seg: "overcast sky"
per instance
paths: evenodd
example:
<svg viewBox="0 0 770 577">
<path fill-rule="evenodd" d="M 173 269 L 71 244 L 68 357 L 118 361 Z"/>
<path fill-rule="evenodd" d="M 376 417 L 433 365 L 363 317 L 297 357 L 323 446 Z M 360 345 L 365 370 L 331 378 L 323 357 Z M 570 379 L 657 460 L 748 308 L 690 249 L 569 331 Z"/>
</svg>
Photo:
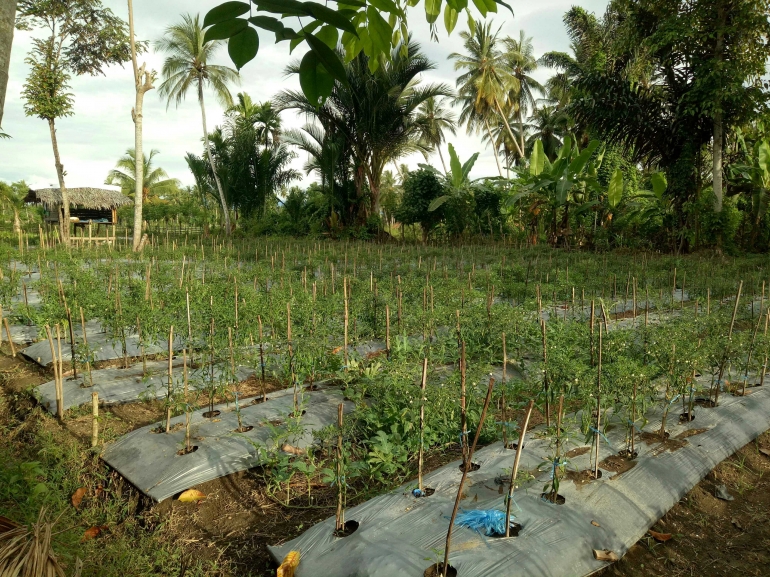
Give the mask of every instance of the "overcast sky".
<svg viewBox="0 0 770 577">
<path fill-rule="evenodd" d="M 57 121 L 59 150 L 66 173 L 65 182 L 70 187 L 102 186 L 108 172 L 123 153 L 134 145 L 134 128 L 130 115 L 135 96 L 130 66 L 123 68 L 115 66 L 107 71 L 106 76 L 73 78 L 71 84 L 75 98 L 74 115 Z M 30 67 L 24 62 L 31 45 L 31 38 L 43 31 L 17 32 L 14 38 L 9 82 L 2 129 L 14 138 L 0 141 L 0 179 L 9 182 L 24 179 L 32 188 L 58 186 L 48 126 L 44 120 L 25 116 L 20 94 Z M 185 185 L 194 183 L 183 158 L 188 150 L 200 154 L 202 132 L 200 110 L 193 94 L 177 108 L 173 105 L 167 109 L 154 89 L 146 94 L 144 109 L 144 150 L 157 149 L 156 162 Z M 493 16 L 496 25 L 502 25 L 501 36 L 518 36 L 520 28 L 532 37 L 536 56 L 550 50 L 568 50 L 568 42 L 562 21 L 563 14 L 575 3 L 598 15 L 604 12 L 608 0 L 511 0 L 515 16 L 506 11 Z M 299 89 L 298 78 L 284 76 L 284 68 L 293 59 L 302 56 L 301 46 L 290 56 L 288 43 L 274 44 L 274 35 L 260 32 L 261 42 L 258 57 L 241 70 L 241 85 L 232 88 L 233 95 L 240 91 L 248 92 L 255 101 L 267 100 L 282 89 Z M 215 0 L 134 0 L 136 33 L 140 39 L 157 40 L 167 26 L 178 21 L 181 13 L 199 11 L 202 15 L 221 1 Z M 456 74 L 447 54 L 463 50 L 459 32 L 467 27 L 463 16 L 452 36 L 447 36 L 440 18 L 439 43 L 431 42 L 423 12 L 411 10 L 410 27 L 415 38 L 422 43 L 424 52 L 437 64 L 437 68 L 422 78 L 426 82 L 445 82 L 454 87 Z M 476 151 L 482 152 L 473 170 L 473 177 L 497 174 L 494 158 L 478 136 L 468 136 L 462 131 L 450 138 L 463 161 Z M 223 110 L 208 93 L 206 106 L 209 130 L 222 122 Z M 163 56 L 152 51 L 139 59 L 158 72 L 162 66 Z M 127 19 L 126 1 L 102 0 L 119 16 Z M 283 118 L 285 127 L 300 127 L 305 120 L 285 111 Z M 231 64 L 224 48 L 217 55 L 215 63 Z M 424 162 L 422 156 L 418 155 L 403 160 L 411 166 Z M 300 170 L 306 158 L 301 153 L 293 164 Z M 542 82 L 551 72 L 540 69 L 536 75 Z M 315 178 L 311 175 L 302 181 L 306 185 Z M 439 163 L 437 155 L 431 162 Z"/>
</svg>

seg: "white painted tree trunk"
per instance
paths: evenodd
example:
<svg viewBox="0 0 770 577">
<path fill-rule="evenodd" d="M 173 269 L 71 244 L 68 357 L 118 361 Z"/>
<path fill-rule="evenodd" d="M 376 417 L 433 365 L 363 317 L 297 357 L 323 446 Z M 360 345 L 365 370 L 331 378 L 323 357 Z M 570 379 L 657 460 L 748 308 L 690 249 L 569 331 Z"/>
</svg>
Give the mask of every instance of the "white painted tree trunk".
<svg viewBox="0 0 770 577">
<path fill-rule="evenodd" d="M 65 185 L 64 178 L 64 169 L 60 159 L 54 119 L 50 118 L 48 120 L 58 180 L 62 197 L 62 209 L 58 216 L 59 220 L 62 243 L 69 246 L 70 216 L 70 209 L 68 192 Z"/>
</svg>

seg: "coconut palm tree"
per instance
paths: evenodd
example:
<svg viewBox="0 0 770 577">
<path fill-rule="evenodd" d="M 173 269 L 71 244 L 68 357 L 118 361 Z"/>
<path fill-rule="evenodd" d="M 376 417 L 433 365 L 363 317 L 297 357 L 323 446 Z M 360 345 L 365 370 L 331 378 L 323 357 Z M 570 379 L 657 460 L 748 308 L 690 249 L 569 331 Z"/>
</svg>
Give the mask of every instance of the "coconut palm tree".
<svg viewBox="0 0 770 577">
<path fill-rule="evenodd" d="M 155 43 L 156 50 L 168 54 L 162 68 L 163 83 L 158 88 L 159 94 L 167 100 L 167 108 L 173 100 L 177 106 L 184 99 L 191 88 L 195 90 L 200 105 L 206 154 L 210 163 L 214 169 L 213 174 L 223 211 L 226 235 L 231 233 L 231 227 L 226 199 L 209 146 L 204 99 L 204 88 L 211 88 L 217 101 L 225 107 L 232 106 L 232 97 L 227 84 L 239 82 L 238 72 L 226 66 L 215 65 L 208 63 L 216 49 L 222 45 L 221 41 L 204 42 L 204 32 L 202 28 L 199 15 L 182 15 L 182 21 L 167 28 L 164 37 Z"/>
<path fill-rule="evenodd" d="M 513 109 L 518 126 L 519 146 L 519 151 L 523 153 L 525 148 L 525 141 L 524 118 L 527 111 L 534 111 L 536 107 L 536 99 L 534 93 L 544 94 L 544 87 L 530 75 L 539 67 L 534 56 L 534 50 L 531 37 L 527 37 L 522 29 L 518 40 L 509 36 L 503 40 L 504 46 L 503 59 L 510 74 L 509 78 L 510 82 L 508 94 L 508 101 Z"/>
<path fill-rule="evenodd" d="M 460 33 L 467 54 L 453 53 L 447 58 L 455 60 L 454 70 L 468 70 L 457 78 L 458 95 L 468 98 L 464 106 L 473 106 L 477 114 L 487 122 L 494 113 L 502 120 L 519 154 L 523 157 L 523 152 L 519 147 L 519 143 L 511 131 L 506 110 L 510 105 L 508 101 L 508 93 L 514 86 L 512 75 L 497 45 L 497 36 L 500 30 L 492 32 L 492 21 L 477 26 L 474 34 L 464 31 Z"/>
<path fill-rule="evenodd" d="M 327 134 L 332 134 L 343 139 L 350 150 L 354 166 L 353 175 L 358 201 L 358 217 L 362 222 L 370 215 L 379 213 L 379 193 L 382 174 L 386 165 L 413 152 L 422 152 L 426 147 L 420 140 L 420 125 L 415 121 L 419 107 L 431 97 L 451 96 L 452 92 L 448 86 L 441 84 L 420 85 L 419 78 L 421 74 L 435 68 L 434 64 L 420 52 L 420 46 L 409 39 L 405 45 L 396 47 L 389 58 L 372 73 L 367 56 L 363 52 L 345 65 L 347 86 L 336 81 L 331 95 L 321 107 L 310 102 L 301 92 L 291 91 L 283 92 L 275 98 L 279 110 L 292 109 L 317 120 Z M 289 67 L 288 73 L 297 73 L 300 67 L 296 64 Z"/>
<path fill-rule="evenodd" d="M 498 117 L 494 112 L 483 106 L 478 108 L 475 104 L 475 98 L 471 95 L 464 95 L 455 98 L 455 105 L 461 106 L 461 113 L 458 121 L 460 125 L 465 125 L 468 134 L 476 134 L 483 131 L 486 135 L 483 140 L 487 141 L 493 145 L 494 155 L 499 174 L 502 178 L 503 174 L 498 153 L 499 148 L 496 145 L 497 139 L 493 134 L 490 122 L 490 118 L 497 122 Z"/>
<path fill-rule="evenodd" d="M 159 154 L 159 150 L 153 149 L 148 156 L 143 154 L 143 165 L 142 202 L 146 202 L 151 196 L 157 197 L 166 192 L 170 192 L 176 189 L 179 184 L 178 180 L 169 178 L 164 169 L 153 166 L 153 158 Z M 104 184 L 120 186 L 124 194 L 133 198 L 136 187 L 135 175 L 136 171 L 136 158 L 134 148 L 129 148 L 124 156 L 120 158 L 114 169 L 110 170 Z"/>
<path fill-rule="evenodd" d="M 431 97 L 420 105 L 415 121 L 420 126 L 420 139 L 426 143 L 432 150 L 437 150 L 445 173 L 447 169 L 441 150 L 441 145 L 446 141 L 444 132 L 445 130 L 454 135 L 456 134 L 456 116 L 443 106 L 444 99 Z M 425 157 L 427 161 L 427 153 Z"/>
<path fill-rule="evenodd" d="M 528 146 L 532 146 L 536 140 L 542 141 L 544 151 L 549 160 L 553 160 L 557 157 L 560 146 L 561 147 L 563 138 L 568 131 L 570 119 L 568 115 L 564 111 L 552 106 L 540 106 L 530 118 L 529 126 L 532 131 L 528 140 Z"/>
</svg>

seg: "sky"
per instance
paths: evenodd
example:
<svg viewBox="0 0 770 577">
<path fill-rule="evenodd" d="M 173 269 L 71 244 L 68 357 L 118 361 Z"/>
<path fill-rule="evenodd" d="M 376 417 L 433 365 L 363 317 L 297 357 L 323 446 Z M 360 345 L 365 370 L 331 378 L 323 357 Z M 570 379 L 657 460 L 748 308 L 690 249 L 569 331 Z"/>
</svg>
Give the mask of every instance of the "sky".
<svg viewBox="0 0 770 577">
<path fill-rule="evenodd" d="M 126 150 L 134 146 L 134 127 L 131 116 L 135 95 L 130 64 L 110 67 L 104 76 L 73 77 L 71 85 L 74 96 L 74 115 L 57 121 L 58 143 L 68 187 L 103 187 L 106 176 Z M 58 187 L 49 129 L 46 120 L 25 116 L 21 92 L 30 67 L 24 61 L 31 47 L 31 39 L 43 33 L 39 30 L 30 32 L 16 31 L 12 49 L 10 75 L 3 120 L 3 130 L 13 138 L 0 141 L 0 179 L 10 183 L 23 179 L 33 188 Z M 168 108 L 155 89 L 145 94 L 143 150 L 158 149 L 155 162 L 185 186 L 194 183 L 183 157 L 188 151 L 202 154 L 202 127 L 200 109 L 193 93 L 177 107 L 173 104 Z M 507 10 L 488 16 L 501 28 L 500 35 L 518 37 L 521 28 L 532 38 L 536 56 L 551 50 L 569 51 L 569 43 L 562 21 L 563 14 L 575 3 L 599 15 L 604 12 L 608 0 L 512 0 L 513 16 Z M 274 44 L 273 34 L 260 32 L 260 48 L 257 57 L 240 71 L 241 84 L 231 88 L 233 95 L 244 90 L 256 101 L 266 101 L 283 89 L 300 89 L 297 76 L 285 77 L 285 66 L 304 54 L 301 46 L 290 55 L 288 42 Z M 447 83 L 454 88 L 456 76 L 449 53 L 464 51 L 459 32 L 468 27 L 462 16 L 452 35 L 448 36 L 440 19 L 438 43 L 431 40 L 423 12 L 413 8 L 409 14 L 410 29 L 426 55 L 436 63 L 436 69 L 423 75 L 423 82 Z M 178 21 L 181 13 L 198 11 L 203 15 L 221 0 L 134 0 L 135 29 L 139 39 L 154 41 L 161 37 L 165 28 Z M 475 152 L 481 152 L 472 172 L 474 178 L 497 174 L 494 156 L 477 135 L 468 135 L 460 128 L 456 136 L 448 135 L 463 162 Z M 222 122 L 224 110 L 207 92 L 204 96 L 209 131 Z M 160 73 L 164 56 L 151 50 L 138 60 Z M 127 2 L 118 0 L 102 0 L 119 17 L 127 19 Z M 282 114 L 284 128 L 301 127 L 306 121 L 289 111 Z M 315 175 L 305 176 L 302 168 L 307 156 L 301 152 L 292 165 L 304 175 L 299 185 L 307 185 L 316 179 Z M 231 65 L 225 47 L 216 54 L 214 63 Z M 413 167 L 426 160 L 418 154 L 399 161 Z M 534 75 L 541 83 L 553 72 L 540 68 Z M 438 156 L 434 155 L 428 162 L 440 167 Z"/>
</svg>

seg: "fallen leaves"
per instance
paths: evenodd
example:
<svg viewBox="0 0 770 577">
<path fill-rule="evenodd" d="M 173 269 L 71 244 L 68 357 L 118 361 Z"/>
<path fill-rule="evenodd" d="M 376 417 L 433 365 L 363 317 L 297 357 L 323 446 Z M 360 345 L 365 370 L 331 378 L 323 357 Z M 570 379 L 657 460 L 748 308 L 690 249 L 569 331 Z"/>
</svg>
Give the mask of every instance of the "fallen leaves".
<svg viewBox="0 0 770 577">
<path fill-rule="evenodd" d="M 18 524 L 4 516 L 0 516 L 0 534 L 16 529 L 20 527 Z"/>
<path fill-rule="evenodd" d="M 188 489 L 179 496 L 178 501 L 186 503 L 197 503 L 202 500 L 206 498 L 206 495 L 200 491 L 195 489 Z"/>
<path fill-rule="evenodd" d="M 108 528 L 107 524 L 100 526 L 95 526 L 90 528 L 85 531 L 81 539 L 81 543 L 88 541 L 96 537 L 102 533 L 102 532 Z"/>
<path fill-rule="evenodd" d="M 598 550 L 594 549 L 593 552 L 594 557 L 596 560 L 610 562 L 614 562 L 619 560 L 619 558 L 613 551 L 609 550 Z"/>
<path fill-rule="evenodd" d="M 281 446 L 281 451 L 291 454 L 296 455 L 303 455 L 307 452 L 303 449 L 286 443 Z"/>
<path fill-rule="evenodd" d="M 300 562 L 300 551 L 292 551 L 286 555 L 277 571 L 277 577 L 294 577 L 294 573 Z"/>
<path fill-rule="evenodd" d="M 770 449 L 760 448 L 759 447 L 759 452 L 765 456 L 770 458 Z"/>
<path fill-rule="evenodd" d="M 672 539 L 672 534 L 668 533 L 660 533 L 652 530 L 648 530 L 649 534 L 658 542 L 665 542 Z"/>
<path fill-rule="evenodd" d="M 601 525 L 597 522 L 593 520 L 592 519 L 591 524 L 596 527 L 601 527 Z"/>
<path fill-rule="evenodd" d="M 79 487 L 72 496 L 71 500 L 73 507 L 77 510 L 80 506 L 83 499 L 87 492 L 87 489 L 84 487 Z"/>
</svg>

